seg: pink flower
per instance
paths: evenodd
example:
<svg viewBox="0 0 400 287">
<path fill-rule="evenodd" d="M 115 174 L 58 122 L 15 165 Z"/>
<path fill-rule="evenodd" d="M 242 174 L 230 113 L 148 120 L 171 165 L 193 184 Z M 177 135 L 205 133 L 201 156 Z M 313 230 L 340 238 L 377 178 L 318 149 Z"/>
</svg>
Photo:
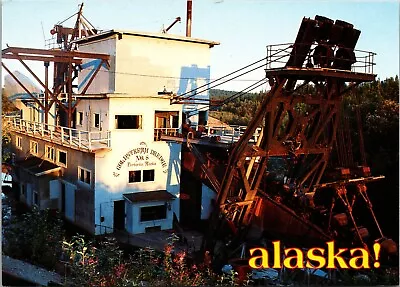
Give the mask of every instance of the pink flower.
<svg viewBox="0 0 400 287">
<path fill-rule="evenodd" d="M 126 269 L 125 266 L 126 268 L 125 264 L 121 264 L 117 266 L 114 269 L 116 277 L 119 278 L 122 276 Z"/>
</svg>

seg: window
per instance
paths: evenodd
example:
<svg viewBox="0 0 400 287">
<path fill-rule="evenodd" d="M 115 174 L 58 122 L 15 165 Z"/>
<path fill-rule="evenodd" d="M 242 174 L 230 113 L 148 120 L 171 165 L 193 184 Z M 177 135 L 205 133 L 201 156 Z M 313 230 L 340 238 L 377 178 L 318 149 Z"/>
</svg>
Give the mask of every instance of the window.
<svg viewBox="0 0 400 287">
<path fill-rule="evenodd" d="M 83 124 L 83 112 L 78 112 L 77 115 L 77 125 L 78 125 L 82 126 Z"/>
<path fill-rule="evenodd" d="M 140 115 L 116 115 L 115 118 L 115 125 L 116 129 L 142 129 L 142 116 Z"/>
<path fill-rule="evenodd" d="M 59 150 L 58 149 L 57 158 L 57 163 L 65 167 L 67 166 L 67 152 Z"/>
<path fill-rule="evenodd" d="M 94 127 L 99 128 L 100 126 L 100 114 L 96 113 L 94 113 L 94 119 L 93 121 Z"/>
<path fill-rule="evenodd" d="M 154 169 L 152 170 L 143 170 L 143 182 L 154 181 L 155 175 L 155 171 Z"/>
<path fill-rule="evenodd" d="M 129 183 L 144 182 L 149 182 L 154 181 L 155 177 L 155 170 L 153 169 L 151 170 L 143 170 L 143 175 L 141 170 L 129 171 Z"/>
<path fill-rule="evenodd" d="M 38 155 L 38 143 L 34 141 L 30 141 L 30 153 L 34 155 Z"/>
<path fill-rule="evenodd" d="M 16 136 L 16 147 L 21 150 L 22 150 L 22 138 L 20 136 Z"/>
<path fill-rule="evenodd" d="M 55 151 L 54 147 L 49 146 L 45 146 L 45 158 L 51 161 L 55 161 Z"/>
<path fill-rule="evenodd" d="M 177 111 L 155 111 L 155 128 L 178 128 L 179 126 L 179 112 Z"/>
<path fill-rule="evenodd" d="M 162 219 L 166 219 L 167 213 L 167 209 L 166 205 L 160 205 L 158 206 L 142 207 L 141 210 L 140 222 L 147 221 L 158 220 Z"/>
<path fill-rule="evenodd" d="M 21 192 L 23 196 L 27 196 L 26 195 L 25 185 L 23 184 L 21 184 Z"/>
<path fill-rule="evenodd" d="M 78 167 L 78 177 L 79 181 L 85 183 L 89 185 L 91 184 L 91 171 L 84 168 Z"/>
<path fill-rule="evenodd" d="M 141 171 L 139 170 L 135 170 L 137 171 L 129 171 L 129 183 L 141 182 Z"/>
</svg>

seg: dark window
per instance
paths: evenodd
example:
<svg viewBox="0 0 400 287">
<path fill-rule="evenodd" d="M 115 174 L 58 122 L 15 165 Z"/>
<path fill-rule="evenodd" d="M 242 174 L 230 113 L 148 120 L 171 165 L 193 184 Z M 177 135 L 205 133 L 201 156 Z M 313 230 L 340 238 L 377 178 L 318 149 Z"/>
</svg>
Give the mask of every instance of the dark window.
<svg viewBox="0 0 400 287">
<path fill-rule="evenodd" d="M 99 128 L 100 124 L 100 114 L 95 113 L 94 116 L 94 127 Z"/>
<path fill-rule="evenodd" d="M 143 182 L 152 181 L 154 181 L 155 175 L 155 171 L 153 170 L 143 170 Z"/>
<path fill-rule="evenodd" d="M 206 116 L 207 118 L 207 111 L 200 111 L 198 115 L 198 125 L 207 125 Z"/>
<path fill-rule="evenodd" d="M 167 210 L 166 205 L 160 205 L 158 206 L 142 207 L 141 210 L 141 214 L 140 221 L 149 221 L 156 220 L 165 219 L 167 215 Z"/>
<path fill-rule="evenodd" d="M 83 112 L 78 112 L 78 125 L 82 125 L 83 123 Z"/>
<path fill-rule="evenodd" d="M 22 194 L 25 196 L 26 195 L 25 186 L 26 185 L 22 184 L 21 187 Z"/>
<path fill-rule="evenodd" d="M 86 183 L 90 185 L 91 183 L 91 172 L 88 170 L 78 167 L 78 171 L 79 181 Z"/>
<path fill-rule="evenodd" d="M 140 182 L 141 182 L 141 171 L 139 170 L 135 171 L 129 171 L 129 183 Z"/>
<path fill-rule="evenodd" d="M 91 175 L 90 171 L 85 170 L 85 174 L 84 181 L 85 183 L 90 184 L 90 181 Z"/>
<path fill-rule="evenodd" d="M 116 125 L 116 129 L 141 129 L 142 127 L 142 116 L 140 115 L 116 115 L 115 118 Z"/>
<path fill-rule="evenodd" d="M 66 165 L 67 163 L 67 153 L 62 151 L 58 151 L 58 162 L 63 164 Z"/>
<path fill-rule="evenodd" d="M 82 169 L 80 169 L 79 178 L 80 181 L 84 182 L 85 175 L 85 171 Z"/>
<path fill-rule="evenodd" d="M 178 128 L 179 126 L 179 117 L 178 115 L 176 116 L 172 116 L 172 128 Z"/>
</svg>

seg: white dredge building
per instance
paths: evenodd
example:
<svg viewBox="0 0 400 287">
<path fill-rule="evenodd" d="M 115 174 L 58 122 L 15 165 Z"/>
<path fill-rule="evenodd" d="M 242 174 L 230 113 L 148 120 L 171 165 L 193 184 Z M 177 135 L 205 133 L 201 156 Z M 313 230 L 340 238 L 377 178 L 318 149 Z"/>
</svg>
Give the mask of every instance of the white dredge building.
<svg viewBox="0 0 400 287">
<path fill-rule="evenodd" d="M 200 108 L 194 105 L 170 105 L 171 94 L 182 94 L 210 81 L 210 48 L 220 43 L 180 36 L 111 30 L 80 39 L 78 43 L 80 52 L 110 54 L 109 67 L 103 65 L 83 97 L 76 96 L 77 105 L 73 115 L 72 127 L 68 128 L 55 118 L 56 111 L 50 111 L 48 123 L 53 125 L 45 125 L 42 111 L 33 104 L 28 105 L 22 100 L 15 101 L 22 110 L 20 118 L 14 118 L 11 123 L 12 143 L 14 148 L 15 178 L 20 187 L 20 200 L 30 206 L 37 205 L 40 209 L 58 208 L 68 220 L 93 234 L 110 233 L 117 229 L 125 230 L 133 234 L 143 233 L 147 231 L 171 229 L 174 216 L 180 220 L 181 144 L 158 140 L 161 133 L 171 135 L 181 132 L 185 112 Z M 78 90 L 82 88 L 101 61 L 85 59 L 78 77 Z M 206 124 L 208 115 L 207 108 L 190 119 L 192 124 Z M 195 97 L 209 98 L 208 91 Z"/>
</svg>

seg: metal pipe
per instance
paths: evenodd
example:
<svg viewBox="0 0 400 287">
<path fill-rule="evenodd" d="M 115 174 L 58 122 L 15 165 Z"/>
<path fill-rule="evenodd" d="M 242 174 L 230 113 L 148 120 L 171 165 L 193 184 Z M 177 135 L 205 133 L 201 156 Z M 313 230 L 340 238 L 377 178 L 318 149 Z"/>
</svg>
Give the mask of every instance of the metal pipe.
<svg viewBox="0 0 400 287">
<path fill-rule="evenodd" d="M 191 37 L 191 33 L 192 17 L 192 0 L 187 0 L 187 14 L 186 31 L 186 37 Z"/>
<path fill-rule="evenodd" d="M 164 33 L 168 32 L 176 23 L 181 21 L 181 17 L 177 17 L 173 23 L 167 27 L 164 31 Z"/>
</svg>

